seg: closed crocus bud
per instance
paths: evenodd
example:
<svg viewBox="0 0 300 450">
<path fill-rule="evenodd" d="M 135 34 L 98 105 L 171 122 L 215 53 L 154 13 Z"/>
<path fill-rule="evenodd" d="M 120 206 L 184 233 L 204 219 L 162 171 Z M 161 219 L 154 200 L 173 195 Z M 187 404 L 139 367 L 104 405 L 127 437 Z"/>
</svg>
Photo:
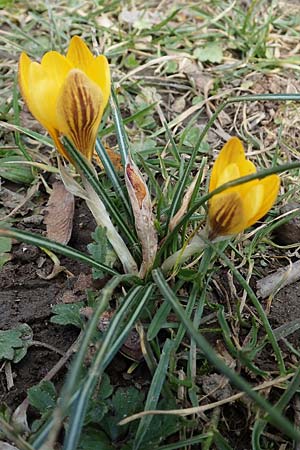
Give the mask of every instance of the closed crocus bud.
<svg viewBox="0 0 300 450">
<path fill-rule="evenodd" d="M 234 235 L 251 226 L 268 212 L 274 203 L 278 194 L 280 183 L 280 177 L 274 174 L 266 177 L 261 180 L 255 180 L 241 184 L 237 186 L 226 189 L 222 192 L 213 196 L 209 202 L 209 235 L 210 239 L 215 239 L 216 237 Z M 221 151 L 213 166 L 210 181 L 209 192 L 211 192 L 220 186 L 226 183 L 257 172 L 253 163 L 246 159 L 244 149 L 241 141 L 237 138 L 233 136 L 225 145 Z"/>
<path fill-rule="evenodd" d="M 142 279 L 152 267 L 157 251 L 157 234 L 154 225 L 154 221 L 151 200 L 148 188 L 138 168 L 133 161 L 130 156 L 128 156 L 125 168 L 125 181 L 135 220 L 135 226 L 142 248 L 143 259 L 139 274 Z"/>
<path fill-rule="evenodd" d="M 97 132 L 102 116 L 110 95 L 110 71 L 106 57 L 102 55 L 94 57 L 82 39 L 76 36 L 71 39 L 66 57 L 54 51 L 47 52 L 42 58 L 41 63 L 33 62 L 25 53 L 21 54 L 19 65 L 19 83 L 22 95 L 30 111 L 37 120 L 46 128 L 53 139 L 58 150 L 63 156 L 70 160 L 66 150 L 59 139 L 60 136 L 66 136 L 82 154 L 91 160 L 93 154 Z"/>
</svg>

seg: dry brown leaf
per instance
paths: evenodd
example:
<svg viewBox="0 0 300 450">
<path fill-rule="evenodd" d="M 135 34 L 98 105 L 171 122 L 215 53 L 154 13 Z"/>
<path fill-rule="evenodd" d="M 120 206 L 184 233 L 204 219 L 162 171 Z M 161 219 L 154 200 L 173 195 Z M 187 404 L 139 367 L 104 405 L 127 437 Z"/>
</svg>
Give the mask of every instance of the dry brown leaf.
<svg viewBox="0 0 300 450">
<path fill-rule="evenodd" d="M 69 241 L 71 236 L 73 224 L 74 208 L 75 203 L 73 194 L 67 191 L 62 182 L 55 182 L 53 185 L 53 189 L 48 201 L 46 211 L 46 215 L 44 222 L 47 227 L 47 237 L 50 239 L 63 244 L 67 244 Z"/>
<path fill-rule="evenodd" d="M 178 98 L 174 101 L 174 102 L 172 106 L 173 111 L 177 113 L 181 113 L 185 110 L 186 106 L 186 102 L 184 97 L 182 96 Z"/>
<path fill-rule="evenodd" d="M 142 279 L 150 268 L 151 268 L 155 258 L 157 250 L 157 235 L 154 224 L 151 200 L 147 186 L 138 168 L 133 161 L 130 156 L 128 156 L 125 171 L 125 181 L 135 220 L 135 226 L 142 248 L 143 259 L 139 274 Z"/>
<path fill-rule="evenodd" d="M 179 64 L 179 72 L 185 74 L 195 85 L 199 92 L 203 93 L 208 86 L 212 86 L 213 81 L 212 77 L 204 73 L 199 65 L 194 61 L 188 58 L 183 58 Z"/>
<path fill-rule="evenodd" d="M 115 152 L 115 151 L 110 148 L 106 146 L 105 145 L 105 149 L 114 167 L 117 172 L 121 172 L 123 169 L 121 158 L 120 154 Z M 104 167 L 101 160 L 96 152 L 96 150 L 93 155 L 96 162 L 103 171 Z"/>
</svg>

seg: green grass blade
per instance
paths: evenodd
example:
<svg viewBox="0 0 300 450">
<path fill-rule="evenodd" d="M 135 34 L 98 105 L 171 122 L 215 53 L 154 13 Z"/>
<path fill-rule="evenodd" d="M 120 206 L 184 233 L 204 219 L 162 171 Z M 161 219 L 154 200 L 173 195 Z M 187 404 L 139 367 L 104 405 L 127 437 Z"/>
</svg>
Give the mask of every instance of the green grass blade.
<svg viewBox="0 0 300 450">
<path fill-rule="evenodd" d="M 110 104 L 113 118 L 116 130 L 116 132 L 122 163 L 125 168 L 126 161 L 129 153 L 129 144 L 126 132 L 125 131 L 116 94 L 113 87 L 111 91 Z"/>
<path fill-rule="evenodd" d="M 97 354 L 87 377 L 73 407 L 69 422 L 69 426 L 64 441 L 64 450 L 75 450 L 78 444 L 89 400 L 99 379 L 105 370 L 106 366 L 113 357 L 127 337 L 130 330 L 139 316 L 145 304 L 148 300 L 152 289 L 151 285 L 145 288 L 141 286 L 134 287 L 125 297 L 119 309 L 115 312 L 101 346 Z M 127 318 L 126 326 L 121 332 L 119 337 L 118 334 L 122 321 Z M 113 343 L 117 335 L 118 337 L 118 345 L 112 347 L 112 341 Z"/>
<path fill-rule="evenodd" d="M 114 188 L 117 195 L 121 198 L 129 219 L 132 219 L 132 212 L 131 207 L 129 204 L 128 198 L 124 190 L 119 177 L 115 170 L 115 169 L 104 147 L 98 138 L 96 141 L 95 149 L 104 167 L 107 176 L 110 180 Z"/>
<path fill-rule="evenodd" d="M 49 138 L 37 132 L 31 130 L 25 127 L 23 127 L 18 125 L 14 125 L 12 126 L 7 126 L 8 129 L 12 129 L 14 131 L 20 132 L 30 137 L 47 146 L 54 147 L 54 145 L 53 141 Z M 7 124 L 3 122 L 3 128 Z"/>
<path fill-rule="evenodd" d="M 8 439 L 18 445 L 18 450 L 33 450 L 33 447 L 23 439 L 19 432 L 9 423 L 2 417 L 0 417 L 0 428 L 1 434 L 5 435 Z M 10 447 L 5 447 L 5 443 L 1 441 L 1 448 L 3 449 L 7 448 L 8 450 L 11 448 L 11 449 L 15 449 L 15 447 Z"/>
<path fill-rule="evenodd" d="M 123 344 L 127 337 L 134 324 L 137 320 L 139 316 L 139 311 L 144 307 L 139 304 L 129 321 L 125 324 L 124 328 L 120 328 L 118 337 L 111 344 L 110 352 L 105 355 L 103 359 L 103 365 L 105 369 L 111 361 L 113 357 L 117 352 Z M 142 293 L 140 301 L 144 305 L 151 296 L 154 286 L 151 284 L 149 284 Z"/>
<path fill-rule="evenodd" d="M 214 432 L 213 441 L 215 444 L 218 450 L 233 450 L 233 449 L 224 438 L 216 429 Z"/>
<path fill-rule="evenodd" d="M 63 139 L 64 145 L 68 153 L 76 164 L 80 171 L 82 171 L 89 182 L 97 194 L 103 202 L 113 221 L 118 225 L 119 229 L 127 239 L 131 245 L 136 246 L 137 240 L 135 236 L 132 231 L 133 227 L 129 228 L 129 227 L 125 222 L 117 207 L 113 203 L 110 197 L 102 187 L 101 183 L 99 181 L 95 176 L 93 171 L 82 154 L 76 150 L 74 146 L 66 139 Z"/>
<path fill-rule="evenodd" d="M 20 124 L 20 110 L 18 101 L 19 95 L 17 87 L 17 76 L 16 76 L 14 81 L 13 96 L 13 100 L 14 120 L 14 124 L 17 126 L 21 125 Z M 27 151 L 21 140 L 20 135 L 20 133 L 17 129 L 14 133 L 15 140 L 16 144 L 22 153 L 25 158 L 29 161 L 33 161 L 30 155 Z"/>
<path fill-rule="evenodd" d="M 281 375 L 286 373 L 283 357 L 279 346 L 276 338 L 274 334 L 264 310 L 261 304 L 252 289 L 227 256 L 219 249 L 217 245 L 212 244 L 208 239 L 203 238 L 204 242 L 209 246 L 213 247 L 215 251 L 218 255 L 225 263 L 232 272 L 234 276 L 243 288 L 247 293 L 249 297 L 257 311 L 266 331 L 269 341 L 273 348 L 278 364 Z"/>
<path fill-rule="evenodd" d="M 150 388 L 148 392 L 147 398 L 144 410 L 153 410 L 156 408 L 162 388 L 164 383 L 168 368 L 170 358 L 171 354 L 174 350 L 174 341 L 167 339 L 164 345 L 158 365 L 153 377 Z M 143 439 L 146 433 L 153 418 L 153 415 L 143 416 L 140 422 L 136 433 L 134 442 L 133 449 L 136 450 L 140 449 L 143 443 Z"/>
<path fill-rule="evenodd" d="M 98 302 L 98 304 L 88 325 L 81 341 L 78 353 L 70 370 L 61 394 L 62 401 L 62 405 L 67 405 L 69 402 L 76 389 L 79 378 L 79 374 L 89 345 L 99 323 L 100 317 L 107 308 L 114 291 L 119 284 L 129 278 L 128 275 L 120 275 L 112 278 L 101 291 L 101 296 Z"/>
<path fill-rule="evenodd" d="M 39 431 L 32 444 L 35 449 L 39 449 L 44 444 L 50 432 L 54 428 L 59 429 L 60 425 L 65 418 L 69 411 L 69 409 L 78 399 L 81 392 L 81 387 L 78 388 L 78 375 L 81 369 L 88 347 L 97 327 L 99 322 L 99 318 L 107 307 L 109 301 L 114 291 L 121 281 L 125 281 L 131 277 L 127 275 L 122 275 L 112 278 L 102 291 L 100 300 L 88 325 L 81 342 L 79 350 L 68 374 L 68 376 L 61 393 L 61 400 L 59 405 L 51 418 L 40 431 Z M 110 349 L 111 352 L 117 352 L 119 348 Z M 107 359 L 104 364 L 105 368 L 108 363 Z"/>
<path fill-rule="evenodd" d="M 132 122 L 140 117 L 145 115 L 149 112 L 155 108 L 156 103 L 153 103 L 149 105 L 143 108 L 142 108 L 135 113 L 126 118 L 122 119 L 123 125 L 125 125 Z M 115 125 L 111 125 L 111 126 L 99 131 L 98 135 L 99 137 L 100 138 L 109 134 L 110 134 L 116 130 L 116 126 Z"/>
<path fill-rule="evenodd" d="M 162 328 L 162 325 L 166 320 L 171 310 L 171 306 L 167 303 L 165 302 L 164 301 L 156 312 L 155 315 L 152 320 L 148 329 L 147 336 L 147 340 L 150 341 L 154 339 Z"/>
<path fill-rule="evenodd" d="M 228 378 L 232 384 L 245 393 L 260 407 L 269 414 L 270 420 L 271 423 L 284 432 L 290 437 L 298 442 L 300 441 L 300 431 L 295 428 L 281 413 L 260 395 L 252 389 L 251 385 L 247 382 L 230 368 L 218 357 L 213 348 L 195 327 L 190 319 L 186 316 L 185 312 L 181 306 L 179 301 L 168 285 L 160 269 L 157 269 L 152 272 L 154 281 L 155 281 L 161 293 L 167 301 L 171 304 L 174 311 L 185 327 L 187 332 L 195 341 L 197 345 L 205 355 L 207 359 L 214 367 Z"/>
<path fill-rule="evenodd" d="M 300 382 L 300 366 L 296 371 L 293 378 L 290 382 L 283 394 L 277 402 L 276 405 L 279 411 L 283 411 L 285 407 L 289 404 L 293 396 L 295 395 L 299 388 Z M 252 439 L 252 444 L 253 448 L 257 450 L 261 450 L 260 441 L 261 434 L 262 434 L 268 421 L 268 417 L 256 420 L 253 428 Z"/>
<path fill-rule="evenodd" d="M 24 231 L 19 230 L 11 227 L 4 227 L 2 222 L 0 230 L 0 236 L 6 237 L 10 237 L 19 241 L 39 247 L 45 248 L 51 251 L 65 256 L 69 258 L 74 260 L 83 262 L 91 267 L 101 270 L 111 275 L 118 275 L 118 272 L 108 266 L 105 265 L 96 261 L 84 253 L 74 249 L 66 245 L 60 244 L 55 242 L 36 234 Z"/>
<path fill-rule="evenodd" d="M 150 182 L 155 190 L 156 194 L 156 201 L 157 203 L 161 202 L 165 202 L 164 196 L 161 188 L 155 177 L 155 176 L 149 166 L 140 153 L 139 154 L 138 152 L 137 157 L 145 173 L 148 177 Z"/>
<path fill-rule="evenodd" d="M 191 438 L 179 441 L 178 442 L 163 446 L 159 447 L 158 446 L 158 450 L 173 450 L 182 449 L 185 447 L 192 445 L 198 444 L 209 437 L 209 432 L 204 434 L 194 436 Z"/>
<path fill-rule="evenodd" d="M 172 134 L 170 130 L 166 121 L 164 122 L 163 123 L 164 128 L 165 127 L 168 137 L 170 141 L 171 147 L 170 146 L 172 154 L 179 164 L 180 164 L 181 160 L 180 154 Z"/>
</svg>

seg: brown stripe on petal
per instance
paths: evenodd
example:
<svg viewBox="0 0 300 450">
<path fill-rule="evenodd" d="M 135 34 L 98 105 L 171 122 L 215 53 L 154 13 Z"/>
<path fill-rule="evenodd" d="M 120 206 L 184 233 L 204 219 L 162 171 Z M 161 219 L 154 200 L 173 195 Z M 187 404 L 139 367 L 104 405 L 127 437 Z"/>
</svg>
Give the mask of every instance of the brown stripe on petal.
<svg viewBox="0 0 300 450">
<path fill-rule="evenodd" d="M 233 218 L 235 214 L 236 206 L 236 204 L 227 205 L 225 203 L 221 208 L 216 215 L 216 220 L 224 229 L 229 228 Z"/>
<path fill-rule="evenodd" d="M 243 212 L 243 206 L 239 194 L 235 192 L 227 194 L 221 194 L 212 200 L 214 203 L 213 208 L 209 215 L 210 231 L 209 238 L 213 239 L 218 236 L 224 236 L 228 235 L 233 234 L 238 224 L 243 222 L 244 213 Z"/>
<path fill-rule="evenodd" d="M 100 88 L 81 71 L 73 68 L 69 73 L 65 81 L 60 95 L 58 101 L 57 107 L 58 121 L 61 133 L 70 138 L 77 149 L 90 159 L 93 153 L 95 141 L 103 110 L 103 97 Z"/>
</svg>

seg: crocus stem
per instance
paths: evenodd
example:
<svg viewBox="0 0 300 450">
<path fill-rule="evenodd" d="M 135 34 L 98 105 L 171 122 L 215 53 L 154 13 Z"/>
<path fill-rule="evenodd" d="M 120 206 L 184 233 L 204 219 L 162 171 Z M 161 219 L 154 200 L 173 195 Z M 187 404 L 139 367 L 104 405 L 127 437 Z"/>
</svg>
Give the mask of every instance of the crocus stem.
<svg viewBox="0 0 300 450">
<path fill-rule="evenodd" d="M 125 273 L 133 274 L 137 274 L 138 270 L 137 265 L 122 238 L 117 231 L 113 224 L 103 203 L 94 190 L 82 172 L 81 174 L 82 181 L 84 187 L 87 194 L 86 204 L 95 218 L 97 225 L 101 226 L 106 228 L 106 233 L 107 237 L 118 257 L 122 263 Z"/>
<path fill-rule="evenodd" d="M 189 258 L 195 254 L 201 252 L 206 246 L 200 235 L 195 235 L 187 246 L 183 247 L 172 255 L 166 259 L 162 265 L 161 270 L 165 273 L 172 269 L 176 264 L 180 264 L 184 262 Z"/>
</svg>

